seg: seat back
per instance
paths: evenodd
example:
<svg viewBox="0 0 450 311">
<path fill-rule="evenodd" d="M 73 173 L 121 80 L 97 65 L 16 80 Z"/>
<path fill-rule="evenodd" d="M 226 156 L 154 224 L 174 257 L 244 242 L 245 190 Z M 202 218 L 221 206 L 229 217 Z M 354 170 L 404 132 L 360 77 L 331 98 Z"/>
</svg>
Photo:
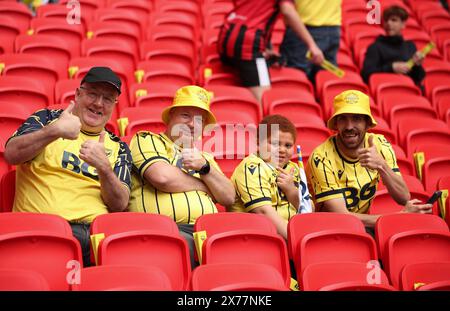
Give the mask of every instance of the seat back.
<svg viewBox="0 0 450 311">
<path fill-rule="evenodd" d="M 81 251 L 79 242 L 74 238 L 43 231 L 20 231 L 22 232 L 9 233 L 0 235 L 0 268 L 9 268 L 28 269 L 41 273 L 47 281 L 51 290 L 69 290 L 70 287 L 69 282 L 76 281 L 69 277 L 76 277 L 76 273 L 69 273 L 70 271 L 74 272 L 79 269 L 82 261 Z"/>
<path fill-rule="evenodd" d="M 416 286 L 420 285 L 421 286 L 431 284 L 442 281 L 446 281 L 450 280 L 450 262 L 427 262 L 423 263 L 407 264 L 402 271 L 401 276 L 401 284 L 402 290 L 406 291 L 416 290 Z"/>
<path fill-rule="evenodd" d="M 252 263 L 217 263 L 215 264 L 201 265 L 194 270 L 192 274 L 192 290 L 199 291 L 218 290 L 218 288 L 225 286 L 235 286 L 234 290 L 239 290 L 238 288 L 239 284 L 246 283 L 246 284 L 251 283 L 255 286 L 264 286 L 288 290 L 280 273 L 273 267 L 268 265 Z"/>
<path fill-rule="evenodd" d="M 109 266 L 98 266 L 81 269 L 80 274 L 80 284 L 72 284 L 72 290 L 77 291 L 156 291 L 170 291 L 172 288 L 170 281 L 165 273 L 160 268 L 151 266 L 142 266 L 113 265 Z"/>
<path fill-rule="evenodd" d="M 0 268 L 0 291 L 48 291 L 49 287 L 48 283 L 44 277 L 39 273 L 35 271 L 23 269 L 5 268 Z"/>
</svg>

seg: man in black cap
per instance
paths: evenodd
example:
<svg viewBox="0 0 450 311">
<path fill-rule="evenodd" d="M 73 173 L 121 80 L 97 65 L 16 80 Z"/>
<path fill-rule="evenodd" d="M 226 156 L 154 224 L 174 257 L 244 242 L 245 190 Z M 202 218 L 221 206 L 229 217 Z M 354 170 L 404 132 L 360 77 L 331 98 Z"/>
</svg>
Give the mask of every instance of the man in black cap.
<svg viewBox="0 0 450 311">
<path fill-rule="evenodd" d="M 110 118 L 120 93 L 121 81 L 111 69 L 104 67 L 92 67 L 85 76 L 75 94 L 75 98 L 65 110 L 52 110 L 44 109 L 36 112 L 26 120 L 6 143 L 5 158 L 11 165 L 16 165 L 16 191 L 13 212 L 31 212 L 56 214 L 70 222 L 75 237 L 79 240 L 82 247 L 84 264 L 89 265 L 89 228 L 92 221 L 97 215 L 123 211 L 127 208 L 130 194 L 130 172 L 132 160 L 128 146 L 113 134 L 106 131 L 104 127 Z"/>
</svg>

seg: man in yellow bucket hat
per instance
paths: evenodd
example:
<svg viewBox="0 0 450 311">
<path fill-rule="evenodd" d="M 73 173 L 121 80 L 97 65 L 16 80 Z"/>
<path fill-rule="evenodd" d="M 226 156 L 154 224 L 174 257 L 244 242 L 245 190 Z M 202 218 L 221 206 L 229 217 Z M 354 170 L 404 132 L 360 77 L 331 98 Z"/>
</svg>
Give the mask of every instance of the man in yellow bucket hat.
<svg viewBox="0 0 450 311">
<path fill-rule="evenodd" d="M 157 134 L 147 131 L 141 131 L 135 134 L 131 141 L 130 146 L 133 159 L 132 192 L 129 208 L 130 211 L 162 214 L 170 217 L 178 224 L 181 234 L 187 239 L 191 253 L 191 263 L 194 264 L 193 259 L 194 244 L 192 236 L 194 224 L 197 218 L 204 214 L 217 213 L 215 201 L 226 207 L 234 202 L 235 194 L 233 186 L 230 181 L 222 172 L 212 155 L 200 151 L 194 147 L 193 142 L 200 138 L 206 125 L 216 123 L 216 119 L 210 110 L 210 94 L 203 88 L 196 86 L 185 86 L 177 90 L 172 105 L 166 108 L 162 113 L 162 119 L 167 127 L 166 132 Z"/>
<path fill-rule="evenodd" d="M 422 204 L 417 200 L 410 200 L 410 193 L 400 173 L 392 146 L 383 135 L 367 133 L 369 129 L 374 127 L 378 124 L 371 114 L 369 98 L 366 94 L 355 90 L 347 90 L 337 95 L 334 99 L 334 113 L 327 123 L 328 128 L 337 132 L 314 150 L 309 158 L 308 165 L 310 183 L 317 209 L 323 211 L 345 213 L 353 213 L 369 228 L 373 228 L 379 215 L 368 215 L 369 208 L 375 195 L 378 183 L 382 180 L 392 198 L 399 204 L 404 205 L 403 212 L 431 213 L 431 204 Z"/>
</svg>

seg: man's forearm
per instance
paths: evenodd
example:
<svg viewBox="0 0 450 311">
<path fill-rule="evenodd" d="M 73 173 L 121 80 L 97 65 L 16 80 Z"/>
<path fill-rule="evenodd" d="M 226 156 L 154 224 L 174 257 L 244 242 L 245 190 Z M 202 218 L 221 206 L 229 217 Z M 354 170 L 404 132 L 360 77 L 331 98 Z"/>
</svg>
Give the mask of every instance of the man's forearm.
<svg viewBox="0 0 450 311">
<path fill-rule="evenodd" d="M 410 194 L 408 189 L 401 176 L 395 174 L 391 168 L 385 163 L 379 171 L 384 184 L 386 187 L 389 193 L 395 201 L 399 204 L 404 205 L 410 198 Z"/>
<path fill-rule="evenodd" d="M 107 205 L 110 212 L 121 212 L 125 210 L 128 206 L 130 193 L 126 186 L 122 183 L 114 173 L 112 169 L 106 169 L 97 172 L 99 176 L 101 187 L 101 196 L 106 205 Z"/>
<path fill-rule="evenodd" d="M 235 199 L 235 190 L 231 182 L 228 178 L 212 167 L 211 168 L 208 174 L 200 176 L 203 182 L 204 182 L 210 191 L 215 200 L 220 204 L 224 206 L 230 206 L 234 203 Z"/>
<path fill-rule="evenodd" d="M 189 175 L 178 168 L 170 165 L 166 163 L 155 163 L 147 169 L 144 175 L 145 179 L 150 183 L 157 189 L 164 192 L 174 192 L 201 191 L 209 193 L 208 188 L 203 181 L 199 179 Z"/>
<path fill-rule="evenodd" d="M 52 124 L 50 124 L 37 131 L 12 138 L 7 144 L 5 150 L 4 155 L 7 162 L 13 165 L 21 164 L 31 160 L 37 156 L 46 146 L 55 140 L 59 138 L 59 135 L 56 127 Z"/>
</svg>

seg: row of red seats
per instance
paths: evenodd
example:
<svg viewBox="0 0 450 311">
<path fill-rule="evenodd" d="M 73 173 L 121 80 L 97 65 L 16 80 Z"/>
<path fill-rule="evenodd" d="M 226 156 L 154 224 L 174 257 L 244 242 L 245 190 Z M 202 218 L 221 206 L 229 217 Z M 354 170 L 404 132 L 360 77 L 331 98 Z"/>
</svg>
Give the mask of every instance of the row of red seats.
<svg viewBox="0 0 450 311">
<path fill-rule="evenodd" d="M 186 290 L 191 288 L 205 290 L 211 289 L 236 290 L 245 288 L 254 290 L 269 289 L 287 290 L 290 284 L 289 257 L 293 258 L 301 290 L 413 290 L 418 282 L 427 289 L 448 289 L 450 280 L 449 270 L 450 260 L 450 232 L 446 224 L 436 216 L 413 214 L 394 214 L 381 217 L 376 224 L 376 241 L 366 233 L 363 225 L 359 219 L 351 215 L 328 213 L 317 213 L 294 216 L 289 223 L 288 245 L 277 233 L 274 225 L 264 216 L 247 213 L 223 213 L 200 216 L 195 225 L 195 231 L 206 231 L 207 237 L 202 246 L 202 266 L 191 272 L 186 241 L 179 235 L 177 225 L 167 216 L 138 213 L 116 213 L 97 216 L 91 227 L 91 234 L 104 234 L 105 238 L 99 243 L 98 258 L 99 267 L 82 270 L 81 275 L 87 275 L 87 282 L 70 286 L 66 279 L 66 263 L 71 260 L 80 260 L 81 255 L 78 243 L 73 237 L 68 223 L 58 216 L 26 213 L 0 214 L 0 242 L 1 246 L 0 268 L 30 270 L 40 273 L 48 283 L 49 290 L 88 289 L 107 289 L 113 286 L 122 289 L 158 289 L 147 283 L 149 275 L 160 280 L 160 289 Z M 117 279 L 112 275 L 99 282 L 98 277 L 114 269 L 105 266 L 126 265 L 153 267 L 157 268 L 146 272 L 133 283 L 123 276 Z M 377 269 L 378 281 L 372 284 L 366 280 L 370 269 Z M 27 246 L 31 239 L 40 246 L 31 248 Z M 384 272 L 377 264 L 378 258 L 384 263 Z M 251 262 L 249 273 L 241 273 Z M 140 271 L 136 267 L 127 271 L 134 272 Z M 2 283 L 4 287 L 15 286 L 8 283 Z M 46 260 L 33 261 L 37 256 Z M 17 262 L 18 254 L 23 260 Z M 89 279 L 97 280 L 90 284 Z"/>
</svg>

